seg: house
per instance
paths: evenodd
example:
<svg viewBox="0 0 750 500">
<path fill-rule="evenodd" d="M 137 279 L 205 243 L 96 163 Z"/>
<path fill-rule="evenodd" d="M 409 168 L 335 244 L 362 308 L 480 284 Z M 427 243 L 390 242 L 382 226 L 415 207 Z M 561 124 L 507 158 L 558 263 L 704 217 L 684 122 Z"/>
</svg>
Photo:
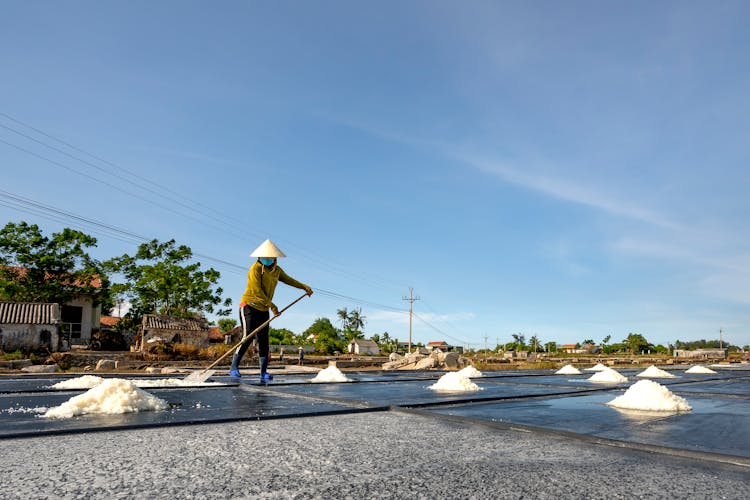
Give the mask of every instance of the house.
<svg viewBox="0 0 750 500">
<path fill-rule="evenodd" d="M 11 352 L 19 349 L 27 351 L 47 350 L 53 352 L 67 348 L 61 335 L 60 326 L 61 313 L 59 304 L 50 303 L 0 302 L 0 349 L 6 352 Z"/>
<path fill-rule="evenodd" d="M 724 348 L 709 348 L 705 349 L 685 350 L 675 349 L 674 354 L 675 358 L 708 359 L 724 359 L 727 357 L 728 349 Z"/>
<path fill-rule="evenodd" d="M 92 338 L 92 332 L 100 329 L 101 305 L 94 305 L 95 297 L 83 294 L 60 305 L 60 320 L 59 324 L 63 341 L 59 348 L 65 350 L 76 345 L 88 346 Z M 20 279 L 27 275 L 28 269 L 21 267 L 5 267 L 13 271 L 16 279 Z M 100 289 L 102 285 L 101 278 L 96 277 L 87 285 L 93 288 Z M 83 288 L 85 284 L 72 279 L 65 284 Z M 49 275 L 44 279 L 52 279 Z"/>
<path fill-rule="evenodd" d="M 352 354 L 365 355 L 380 355 L 380 350 L 378 344 L 371 340 L 361 339 L 353 339 L 348 346 L 348 353 Z"/>
<path fill-rule="evenodd" d="M 205 318 L 185 318 L 152 314 L 147 314 L 142 317 L 140 350 L 144 350 L 146 344 L 156 342 L 187 344 L 202 348 L 207 347 L 209 343 L 209 328 Z"/>
<path fill-rule="evenodd" d="M 453 346 L 444 341 L 432 341 L 427 343 L 426 348 L 429 351 L 435 350 L 439 350 L 443 352 L 447 352 L 454 351 L 459 353 L 463 353 L 463 346 Z"/>
<path fill-rule="evenodd" d="M 439 350 L 443 352 L 448 352 L 451 348 L 451 346 L 444 341 L 431 341 L 427 343 L 426 348 L 429 350 Z"/>
</svg>

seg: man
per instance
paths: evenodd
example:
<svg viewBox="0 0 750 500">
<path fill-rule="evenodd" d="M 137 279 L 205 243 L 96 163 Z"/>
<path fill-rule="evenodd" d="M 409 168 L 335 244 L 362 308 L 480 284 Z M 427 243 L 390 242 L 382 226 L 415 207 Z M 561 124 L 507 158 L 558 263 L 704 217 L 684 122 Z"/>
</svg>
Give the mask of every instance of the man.
<svg viewBox="0 0 750 500">
<path fill-rule="evenodd" d="M 272 301 L 276 287 L 279 281 L 288 285 L 305 290 L 308 296 L 312 295 L 312 290 L 309 286 L 290 277 L 277 264 L 277 259 L 286 256 L 279 248 L 268 239 L 250 254 L 258 259 L 251 266 L 248 272 L 247 287 L 240 301 L 240 319 L 243 330 L 243 337 L 270 319 L 269 309 L 276 316 L 280 315 L 276 305 Z M 265 383 L 269 382 L 274 378 L 267 371 L 269 357 L 269 325 L 267 325 L 256 334 L 260 367 L 260 382 Z M 234 352 L 229 376 L 240 378 L 239 364 L 249 345 L 247 341 Z"/>
</svg>

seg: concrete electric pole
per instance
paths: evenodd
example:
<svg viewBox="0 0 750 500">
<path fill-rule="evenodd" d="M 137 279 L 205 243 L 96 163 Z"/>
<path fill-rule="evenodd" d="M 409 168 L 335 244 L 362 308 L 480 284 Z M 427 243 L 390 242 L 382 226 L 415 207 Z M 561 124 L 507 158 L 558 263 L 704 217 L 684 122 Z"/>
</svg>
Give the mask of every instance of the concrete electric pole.
<svg viewBox="0 0 750 500">
<path fill-rule="evenodd" d="M 412 343 L 412 305 L 414 301 L 419 300 L 419 297 L 413 297 L 413 290 L 410 286 L 410 292 L 409 297 L 404 296 L 401 300 L 405 300 L 409 302 L 409 337 L 408 352 L 411 353 Z"/>
</svg>

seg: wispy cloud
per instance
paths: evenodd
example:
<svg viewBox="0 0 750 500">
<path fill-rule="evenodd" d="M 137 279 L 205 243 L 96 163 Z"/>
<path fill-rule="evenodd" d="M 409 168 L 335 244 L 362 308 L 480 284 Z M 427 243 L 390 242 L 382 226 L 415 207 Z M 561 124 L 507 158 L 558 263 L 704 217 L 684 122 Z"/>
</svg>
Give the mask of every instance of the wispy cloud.
<svg viewBox="0 0 750 500">
<path fill-rule="evenodd" d="M 510 183 L 528 189 L 565 201 L 586 206 L 603 211 L 612 215 L 633 219 L 668 229 L 680 229 L 679 225 L 658 213 L 640 206 L 630 201 L 618 199 L 611 193 L 593 186 L 587 186 L 582 183 L 575 183 L 552 176 L 530 173 L 524 169 L 511 167 L 501 162 L 484 160 L 468 155 L 459 155 L 460 160 L 487 174 L 497 176 Z"/>
</svg>

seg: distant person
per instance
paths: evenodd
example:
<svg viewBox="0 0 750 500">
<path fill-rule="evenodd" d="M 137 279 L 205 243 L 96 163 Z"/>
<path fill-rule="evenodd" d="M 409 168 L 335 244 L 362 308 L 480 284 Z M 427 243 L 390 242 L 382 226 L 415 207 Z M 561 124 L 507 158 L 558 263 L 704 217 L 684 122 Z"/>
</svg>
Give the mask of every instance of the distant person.
<svg viewBox="0 0 750 500">
<path fill-rule="evenodd" d="M 294 279 L 286 274 L 277 264 L 277 258 L 286 256 L 269 240 L 265 240 L 250 256 L 258 258 L 251 266 L 248 272 L 247 286 L 240 302 L 240 318 L 244 337 L 270 319 L 269 308 L 276 317 L 280 314 L 277 307 L 272 301 L 276 287 L 279 281 L 293 287 L 305 290 L 308 296 L 312 295 L 312 290 L 309 286 Z M 260 382 L 265 383 L 269 382 L 274 378 L 267 371 L 269 356 L 269 326 L 267 325 L 256 334 L 258 349 L 260 369 Z M 239 364 L 248 348 L 250 343 L 246 341 L 233 355 L 229 377 L 240 378 Z"/>
<path fill-rule="evenodd" d="M 304 350 L 302 346 L 300 346 L 298 350 L 298 365 L 303 365 L 304 359 Z"/>
<path fill-rule="evenodd" d="M 280 349 L 279 357 L 279 361 L 282 362 L 283 362 L 284 356 L 284 349 L 282 346 Z"/>
</svg>

